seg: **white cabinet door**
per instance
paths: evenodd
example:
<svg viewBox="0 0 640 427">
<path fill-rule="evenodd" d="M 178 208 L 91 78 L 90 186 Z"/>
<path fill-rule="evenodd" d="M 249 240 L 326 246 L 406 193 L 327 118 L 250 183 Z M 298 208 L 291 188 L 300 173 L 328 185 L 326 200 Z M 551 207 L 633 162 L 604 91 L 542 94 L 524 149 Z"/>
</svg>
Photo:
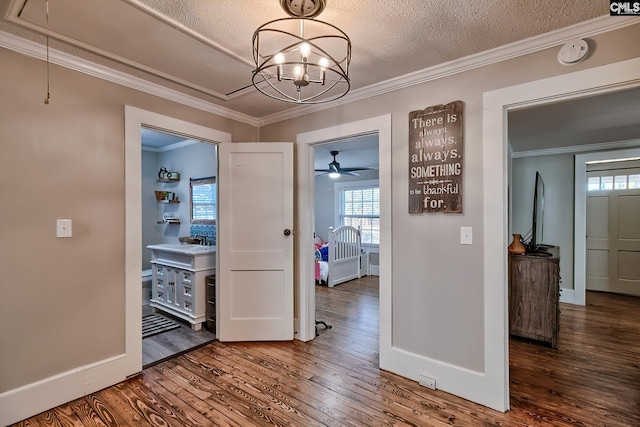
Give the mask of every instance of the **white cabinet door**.
<svg viewBox="0 0 640 427">
<path fill-rule="evenodd" d="M 166 270 L 164 266 L 160 265 L 154 265 L 153 268 L 154 269 L 153 274 L 152 297 L 152 301 L 160 303 L 166 303 L 166 290 L 167 286 L 166 281 Z"/>
<path fill-rule="evenodd" d="M 293 340 L 293 242 L 293 145 L 289 143 L 233 143 L 219 145 L 219 164 L 218 189 L 219 193 L 218 240 L 219 262 L 217 281 L 219 292 L 219 340 L 225 341 Z"/>
</svg>

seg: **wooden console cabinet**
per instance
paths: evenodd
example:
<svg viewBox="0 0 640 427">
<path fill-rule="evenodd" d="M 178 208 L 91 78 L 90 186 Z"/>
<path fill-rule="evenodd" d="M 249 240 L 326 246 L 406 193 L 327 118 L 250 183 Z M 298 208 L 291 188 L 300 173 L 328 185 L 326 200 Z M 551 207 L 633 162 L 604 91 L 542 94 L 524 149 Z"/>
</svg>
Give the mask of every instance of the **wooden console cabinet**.
<svg viewBox="0 0 640 427">
<path fill-rule="evenodd" d="M 537 340 L 550 343 L 553 348 L 557 348 L 557 340 L 559 325 L 559 247 L 552 247 L 547 249 L 549 256 L 539 254 L 509 255 L 509 329 L 511 335 Z"/>
</svg>

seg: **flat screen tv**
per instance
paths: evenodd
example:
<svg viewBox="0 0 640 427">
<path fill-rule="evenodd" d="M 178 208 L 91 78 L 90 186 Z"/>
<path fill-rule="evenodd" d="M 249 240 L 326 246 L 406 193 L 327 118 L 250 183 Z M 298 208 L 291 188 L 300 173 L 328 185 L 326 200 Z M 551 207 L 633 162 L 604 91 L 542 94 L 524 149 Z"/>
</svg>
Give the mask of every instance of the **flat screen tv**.
<svg viewBox="0 0 640 427">
<path fill-rule="evenodd" d="M 544 228 L 543 226 L 544 214 L 544 182 L 539 172 L 536 172 L 533 205 L 532 228 L 531 240 L 530 241 L 527 250 L 530 252 L 535 252 L 545 247 L 542 245 Z"/>
</svg>

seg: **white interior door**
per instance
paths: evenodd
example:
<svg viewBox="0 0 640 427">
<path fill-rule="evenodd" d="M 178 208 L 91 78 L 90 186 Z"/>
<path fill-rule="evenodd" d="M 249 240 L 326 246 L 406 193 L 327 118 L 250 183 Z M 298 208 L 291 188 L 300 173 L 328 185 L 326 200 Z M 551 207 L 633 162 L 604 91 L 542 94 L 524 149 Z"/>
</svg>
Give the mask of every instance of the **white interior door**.
<svg viewBox="0 0 640 427">
<path fill-rule="evenodd" d="M 602 189 L 588 192 L 587 201 L 587 289 L 627 294 L 640 296 L 640 220 L 640 188 L 629 188 L 631 180 L 621 188 Z M 597 171 L 587 173 L 588 177 L 610 178 L 611 187 L 617 186 L 616 180 L 631 176 L 639 177 L 640 169 L 623 169 L 615 171 Z"/>
<path fill-rule="evenodd" d="M 609 220 L 610 202 L 608 194 L 604 195 L 599 192 L 595 195 L 588 194 L 586 206 L 587 210 L 586 218 L 587 220 L 586 228 L 587 232 L 586 240 L 587 256 L 586 288 L 589 290 L 604 290 L 608 289 L 609 283 L 609 255 L 610 251 L 609 234 Z"/>
<path fill-rule="evenodd" d="M 218 303 L 218 336 L 221 341 L 259 341 L 292 340 L 294 332 L 293 305 L 294 301 L 293 282 L 293 143 L 234 143 L 230 144 L 220 144 L 218 149 L 219 159 L 218 187 L 220 203 L 217 229 L 219 261 L 217 272 Z"/>
</svg>

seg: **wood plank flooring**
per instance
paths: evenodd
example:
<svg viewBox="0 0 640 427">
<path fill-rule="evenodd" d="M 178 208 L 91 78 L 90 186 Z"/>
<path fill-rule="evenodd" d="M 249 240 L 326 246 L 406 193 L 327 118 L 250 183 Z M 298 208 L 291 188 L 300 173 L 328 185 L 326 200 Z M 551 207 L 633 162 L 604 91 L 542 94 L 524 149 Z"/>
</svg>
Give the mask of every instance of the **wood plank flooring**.
<svg viewBox="0 0 640 427">
<path fill-rule="evenodd" d="M 315 426 L 640 426 L 640 298 L 588 293 L 586 308 L 562 305 L 558 349 L 513 338 L 510 345 L 512 411 L 503 414 L 442 392 L 425 389 L 414 382 L 378 369 L 378 281 L 374 276 L 332 287 L 317 286 L 317 318 L 333 325 L 332 329 L 319 328 L 320 336 L 310 343 L 293 342 L 224 344 L 216 342 L 147 369 L 140 376 L 56 408 L 17 424 L 23 426 Z"/>
</svg>

